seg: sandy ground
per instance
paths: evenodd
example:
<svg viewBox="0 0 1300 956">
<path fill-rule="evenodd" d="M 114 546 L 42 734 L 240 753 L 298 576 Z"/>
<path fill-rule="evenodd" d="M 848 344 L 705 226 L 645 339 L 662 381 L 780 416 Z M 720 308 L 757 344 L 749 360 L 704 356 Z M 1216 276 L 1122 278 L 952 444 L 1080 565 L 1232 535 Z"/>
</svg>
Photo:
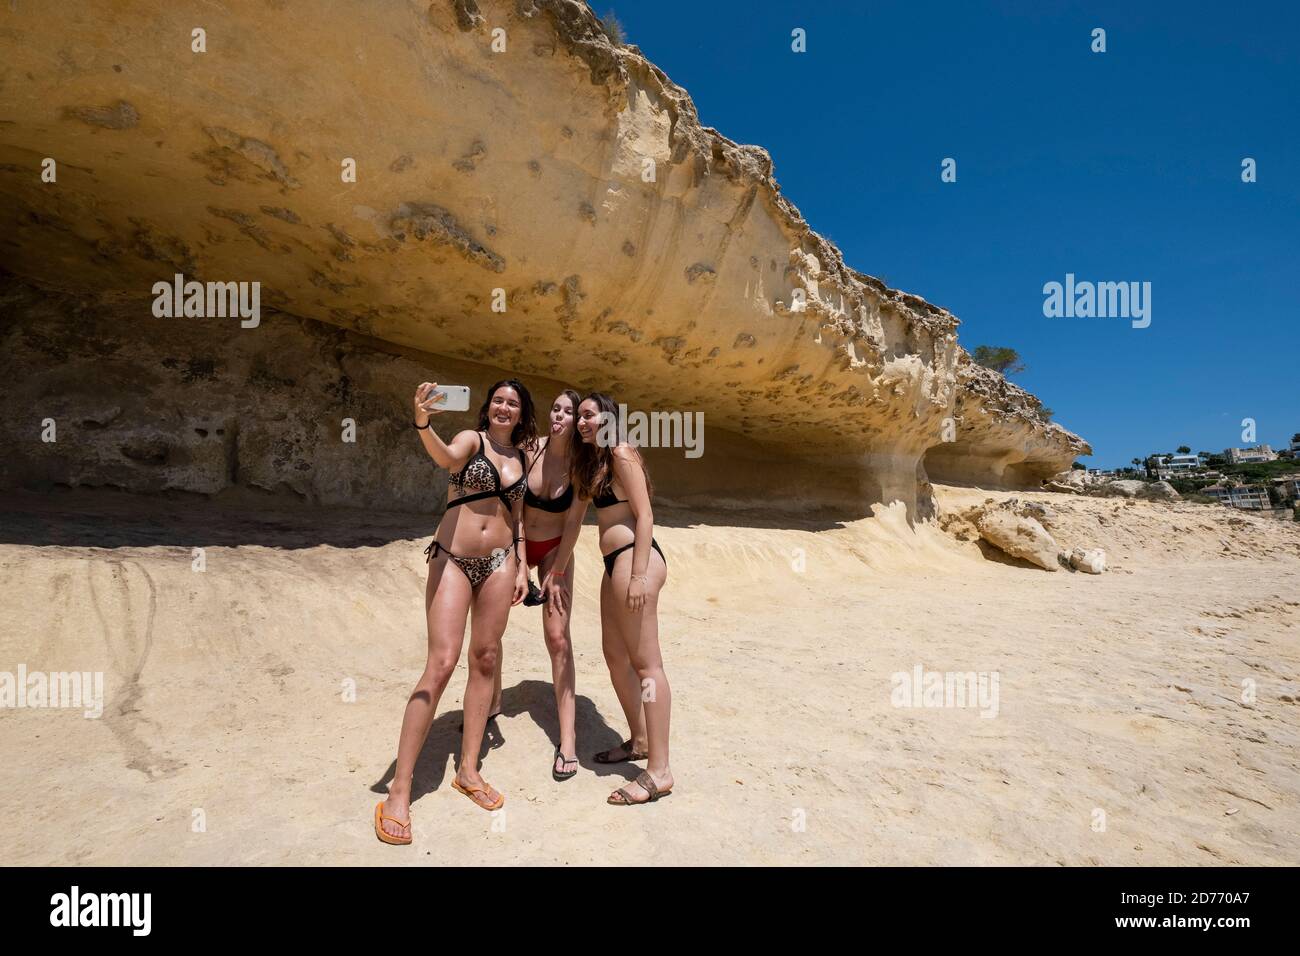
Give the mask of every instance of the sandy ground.
<svg viewBox="0 0 1300 956">
<path fill-rule="evenodd" d="M 450 789 L 464 672 L 453 680 L 416 771 L 413 847 L 386 847 L 373 838 L 370 814 L 389 777 L 404 700 L 425 661 L 421 553 L 430 525 L 406 516 L 259 514 L 242 508 L 83 492 L 17 499 L 0 518 L 0 670 L 106 672 L 104 716 L 63 709 L 0 709 L 0 853 L 5 864 L 655 864 L 1300 864 L 1300 528 L 1211 506 L 1151 504 L 1028 494 L 1057 508 L 1060 544 L 1105 547 L 1114 568 L 1102 577 L 1018 565 L 888 509 L 845 526 L 805 525 L 776 515 L 732 519 L 659 507 L 657 534 L 670 563 L 660 625 L 674 699 L 673 796 L 649 808 L 610 808 L 603 800 L 626 772 L 593 764 L 589 754 L 618 742 L 624 730 L 599 649 L 594 528 L 580 542 L 575 622 L 581 773 L 563 785 L 548 776 L 556 723 L 538 610 L 516 608 L 505 638 L 505 714 L 484 756 L 484 774 L 508 799 L 503 815 L 490 816 Z M 998 674 L 996 717 L 972 707 L 896 708 L 891 674 L 923 670 Z M 945 514 L 1005 493 L 938 487 Z M 192 571 L 192 546 L 205 547 L 206 571 Z"/>
</svg>

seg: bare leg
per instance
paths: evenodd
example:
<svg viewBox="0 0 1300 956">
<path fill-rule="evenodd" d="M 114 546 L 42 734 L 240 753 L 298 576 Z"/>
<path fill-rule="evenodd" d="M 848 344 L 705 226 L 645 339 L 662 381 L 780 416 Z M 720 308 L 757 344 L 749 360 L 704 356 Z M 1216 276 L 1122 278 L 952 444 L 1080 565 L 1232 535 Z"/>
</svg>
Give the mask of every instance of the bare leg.
<svg viewBox="0 0 1300 956">
<path fill-rule="evenodd" d="M 496 671 L 494 675 L 493 694 L 488 715 L 489 722 L 493 717 L 502 714 L 502 682 L 503 660 L 503 645 L 498 648 Z M 463 720 L 458 729 L 463 734 L 465 728 Z"/>
<path fill-rule="evenodd" d="M 499 646 L 498 651 L 496 668 L 494 674 L 493 693 L 489 710 L 489 716 L 500 714 L 502 710 L 502 685 L 503 663 L 503 648 Z"/>
<path fill-rule="evenodd" d="M 464 703 L 464 725 L 461 760 L 457 778 L 463 787 L 486 786 L 477 767 L 488 716 L 501 641 L 506 625 L 514 592 L 515 568 L 514 559 L 510 559 L 479 585 L 473 600 L 468 661 L 468 677 Z M 477 793 L 474 799 L 485 806 L 495 803 L 498 793 L 489 788 L 487 793 Z"/>
<path fill-rule="evenodd" d="M 659 594 L 666 580 L 666 565 L 657 552 L 652 551 L 647 570 L 645 605 L 638 611 L 630 611 L 625 604 L 632 562 L 628 556 L 616 563 L 611 589 L 611 616 L 622 639 L 638 681 L 639 699 L 643 706 L 648 742 L 647 772 L 661 792 L 670 789 L 674 783 L 669 766 L 669 749 L 671 692 L 663 666 L 658 637 L 657 604 Z M 649 799 L 649 793 L 633 781 L 625 787 L 634 804 Z"/>
<path fill-rule="evenodd" d="M 568 600 L 568 610 L 555 612 L 547 605 L 544 611 L 543 626 L 547 649 L 551 659 L 553 685 L 556 699 L 559 734 L 560 757 L 555 760 L 555 771 L 563 773 L 577 769 L 576 750 L 576 680 L 570 628 L 570 617 L 572 601 L 572 581 L 575 563 L 571 556 L 566 570 L 565 584 Z M 539 568 L 539 575 L 544 578 L 553 563 L 555 552 L 551 551 Z"/>
<path fill-rule="evenodd" d="M 640 680 L 629 656 L 626 642 L 621 633 L 621 623 L 617 605 L 626 599 L 628 570 L 624 569 L 624 582 L 619 597 L 609 575 L 602 575 L 601 589 L 602 647 L 612 683 L 629 727 L 629 736 L 634 752 L 645 753 L 648 745 L 642 705 Z M 622 613 L 627 613 L 624 605 Z M 630 567 L 630 560 L 625 563 Z"/>
<path fill-rule="evenodd" d="M 398 820 L 409 820 L 410 794 L 415 763 L 427 737 L 441 696 L 458 662 L 462 648 L 466 619 L 472 593 L 467 579 L 443 554 L 430 562 L 425 594 L 428 655 L 426 667 L 407 703 L 400 733 L 395 771 L 383 813 Z M 399 838 L 410 834 L 407 829 L 385 819 L 382 825 L 385 832 Z"/>
</svg>

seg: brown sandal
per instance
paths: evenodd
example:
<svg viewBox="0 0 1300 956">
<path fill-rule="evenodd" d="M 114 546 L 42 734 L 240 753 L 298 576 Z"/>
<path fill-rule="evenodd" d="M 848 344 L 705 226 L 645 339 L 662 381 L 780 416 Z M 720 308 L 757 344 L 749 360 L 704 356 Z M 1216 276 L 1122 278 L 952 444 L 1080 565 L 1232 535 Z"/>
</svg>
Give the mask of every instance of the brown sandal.
<svg viewBox="0 0 1300 956">
<path fill-rule="evenodd" d="M 637 805 L 654 802 L 672 793 L 672 787 L 661 792 L 647 771 L 642 771 L 636 778 L 634 782 L 645 790 L 649 797 L 645 800 L 633 800 L 631 794 L 624 788 L 620 788 L 606 800 L 608 804 L 615 805 Z M 622 800 L 616 800 L 615 796 L 620 796 Z"/>
<path fill-rule="evenodd" d="M 635 752 L 632 740 L 627 740 L 618 746 L 595 754 L 593 758 L 596 763 L 608 764 L 648 759 L 648 754 Z M 616 757 L 612 755 L 621 750 L 625 751 L 627 755 Z"/>
</svg>

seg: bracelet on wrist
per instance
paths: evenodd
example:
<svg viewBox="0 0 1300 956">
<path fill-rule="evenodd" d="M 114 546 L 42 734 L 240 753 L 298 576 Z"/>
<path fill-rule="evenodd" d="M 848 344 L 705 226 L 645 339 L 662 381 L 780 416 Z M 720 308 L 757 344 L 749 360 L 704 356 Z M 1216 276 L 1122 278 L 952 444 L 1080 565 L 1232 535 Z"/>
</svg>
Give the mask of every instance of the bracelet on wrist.
<svg viewBox="0 0 1300 956">
<path fill-rule="evenodd" d="M 425 430 L 429 428 L 431 424 L 430 422 L 426 422 L 426 424 L 422 425 L 412 423 L 412 427 L 418 430 Z"/>
</svg>

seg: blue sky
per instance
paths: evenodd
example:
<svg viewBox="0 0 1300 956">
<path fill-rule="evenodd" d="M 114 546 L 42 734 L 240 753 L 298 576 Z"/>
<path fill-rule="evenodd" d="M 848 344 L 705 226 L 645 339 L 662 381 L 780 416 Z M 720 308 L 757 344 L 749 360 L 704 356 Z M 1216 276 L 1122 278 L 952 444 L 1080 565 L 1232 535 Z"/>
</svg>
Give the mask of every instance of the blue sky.
<svg viewBox="0 0 1300 956">
<path fill-rule="evenodd" d="M 692 95 L 703 123 L 740 142 L 768 148 L 783 191 L 818 232 L 836 242 L 850 265 L 949 309 L 961 319 L 961 344 L 1017 348 L 1028 369 L 1012 379 L 1043 399 L 1060 423 L 1092 441 L 1091 467 L 1109 467 L 1183 444 L 1214 451 L 1242 443 L 1242 419 L 1255 419 L 1259 440 L 1282 448 L 1300 428 L 1300 307 L 1300 3 L 919 2 L 807 3 L 726 0 L 596 3 L 597 13 L 615 10 L 631 41 Z M 1151 282 L 1151 326 L 1137 330 L 1124 318 L 1045 318 L 1043 286 L 1068 274 L 1080 280 Z M 944 157 L 957 160 L 957 182 L 939 181 Z M 1244 157 L 1257 160 L 1257 183 L 1240 181 Z M 806 30 L 807 53 L 791 52 L 791 30 Z M 1090 51 L 1095 27 L 1106 29 L 1106 53 Z"/>
</svg>

